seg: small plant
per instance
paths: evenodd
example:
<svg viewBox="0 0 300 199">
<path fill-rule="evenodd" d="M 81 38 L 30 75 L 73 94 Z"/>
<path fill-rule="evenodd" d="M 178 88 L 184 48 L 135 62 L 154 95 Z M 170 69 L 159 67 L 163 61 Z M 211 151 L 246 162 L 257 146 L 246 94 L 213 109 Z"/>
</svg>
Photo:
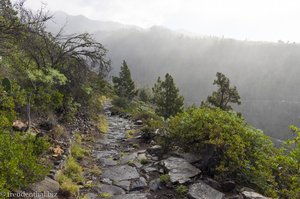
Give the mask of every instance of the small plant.
<svg viewBox="0 0 300 199">
<path fill-rule="evenodd" d="M 188 191 L 188 190 L 187 186 L 183 185 L 180 185 L 176 187 L 176 191 L 179 196 L 183 198 L 187 195 Z"/>
<path fill-rule="evenodd" d="M 108 123 L 107 119 L 105 115 L 98 115 L 96 119 L 97 125 L 98 130 L 102 133 L 107 133 L 108 131 Z"/>
<path fill-rule="evenodd" d="M 127 165 L 128 164 L 130 166 L 134 166 L 134 162 L 135 161 L 132 160 L 128 161 Z"/>
<path fill-rule="evenodd" d="M 66 168 L 65 166 L 64 174 L 73 181 L 77 183 L 78 182 L 82 182 L 83 180 L 82 173 L 83 175 L 83 170 L 82 168 L 76 161 L 73 157 L 69 157 L 66 163 Z"/>
<path fill-rule="evenodd" d="M 60 189 L 62 193 L 62 195 L 69 196 L 77 196 L 79 193 L 79 186 L 74 183 L 71 179 L 68 179 L 62 183 L 60 187 Z"/>
<path fill-rule="evenodd" d="M 142 158 L 140 161 L 141 164 L 144 165 L 148 164 L 149 162 L 149 160 L 145 158 Z"/>
<path fill-rule="evenodd" d="M 91 169 L 90 172 L 91 174 L 96 175 L 97 175 L 97 176 L 102 174 L 102 172 L 101 168 L 97 167 L 99 166 L 94 165 Z"/>
<path fill-rule="evenodd" d="M 88 150 L 82 148 L 79 144 L 75 143 L 71 148 L 71 154 L 75 159 L 80 160 L 86 155 L 88 154 Z"/>
<path fill-rule="evenodd" d="M 104 198 L 111 198 L 112 196 L 112 194 L 110 193 L 104 192 L 100 194 L 99 197 Z"/>
<path fill-rule="evenodd" d="M 59 125 L 55 126 L 52 132 L 53 138 L 56 139 L 66 138 L 67 136 L 67 132 L 65 128 L 66 127 L 60 126 L 62 125 Z"/>
<path fill-rule="evenodd" d="M 166 183 L 170 182 L 170 176 L 167 174 L 162 175 L 160 176 L 160 180 L 162 183 Z"/>
</svg>

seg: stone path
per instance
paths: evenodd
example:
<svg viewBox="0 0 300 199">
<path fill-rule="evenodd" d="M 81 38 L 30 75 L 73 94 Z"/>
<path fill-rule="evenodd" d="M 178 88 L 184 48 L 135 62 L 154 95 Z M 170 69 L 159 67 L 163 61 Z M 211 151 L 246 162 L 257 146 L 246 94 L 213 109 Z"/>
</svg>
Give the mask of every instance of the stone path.
<svg viewBox="0 0 300 199">
<path fill-rule="evenodd" d="M 157 156 L 162 154 L 162 148 L 157 145 L 145 150 L 138 150 L 139 135 L 128 135 L 128 132 L 138 128 L 139 126 L 127 119 L 122 118 L 118 116 L 111 116 L 109 109 L 110 106 L 106 106 L 106 113 L 109 124 L 109 129 L 102 139 L 97 141 L 100 147 L 97 146 L 98 150 L 94 151 L 93 156 L 97 161 L 102 169 L 101 184 L 95 188 L 97 192 L 88 194 L 90 199 L 98 198 L 102 196 L 109 195 L 114 199 L 127 199 L 162 198 L 158 192 L 162 189 L 162 185 L 160 181 L 160 175 L 169 172 L 170 180 L 175 183 L 177 182 L 182 183 L 190 181 L 190 178 L 200 174 L 200 171 L 182 158 L 171 157 L 161 162 L 159 157 Z M 165 198 L 169 198 L 167 195 Z"/>
<path fill-rule="evenodd" d="M 92 156 L 96 161 L 98 166 L 102 168 L 102 173 L 100 177 L 100 182 L 86 195 L 90 199 L 104 198 L 121 199 L 158 199 L 181 198 L 175 190 L 178 185 L 182 184 L 186 185 L 189 189 L 187 194 L 188 198 L 197 199 L 223 199 L 227 198 L 244 199 L 253 199 L 252 195 L 257 193 L 235 194 L 228 196 L 219 191 L 221 186 L 218 182 L 210 183 L 209 181 L 202 181 L 201 171 L 192 164 L 200 159 L 190 154 L 183 153 L 181 154 L 174 152 L 170 155 L 163 154 L 162 148 L 158 145 L 153 146 L 142 150 L 138 145 L 140 142 L 140 135 L 128 133 L 138 128 L 141 122 L 135 123 L 119 116 L 112 116 L 109 110 L 110 106 L 109 103 L 105 109 L 109 124 L 109 128 L 108 133 L 104 135 L 101 139 L 97 140 Z M 169 174 L 169 182 L 162 183 L 159 176 Z"/>
</svg>

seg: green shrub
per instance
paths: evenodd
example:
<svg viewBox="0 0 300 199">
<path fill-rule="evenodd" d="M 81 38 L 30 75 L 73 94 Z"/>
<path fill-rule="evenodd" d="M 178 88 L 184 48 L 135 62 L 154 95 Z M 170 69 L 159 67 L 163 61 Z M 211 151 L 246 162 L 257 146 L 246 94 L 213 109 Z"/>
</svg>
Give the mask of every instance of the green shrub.
<svg viewBox="0 0 300 199">
<path fill-rule="evenodd" d="M 210 147 L 215 164 L 210 166 L 211 171 L 219 180 L 226 179 L 232 179 L 242 184 L 251 186 L 271 196 L 276 196 L 275 189 L 276 185 L 270 164 L 272 164 L 274 155 L 276 154 L 272 142 L 261 132 L 247 125 L 243 119 L 238 117 L 236 113 L 223 111 L 219 109 L 204 108 L 192 108 L 185 112 L 179 114 L 171 119 L 169 123 L 169 131 L 168 138 L 172 143 L 181 147 L 185 150 L 202 155 Z"/>
<path fill-rule="evenodd" d="M 113 99 L 112 104 L 117 107 L 125 109 L 129 107 L 130 101 L 126 98 L 122 97 L 118 97 Z"/>
<path fill-rule="evenodd" d="M 42 179 L 47 173 L 49 170 L 39 163 L 39 155 L 46 151 L 48 144 L 41 138 L 36 139 L 33 135 L 24 135 L 18 134 L 12 135 L 8 132 L 0 131 L 0 192 L 4 193 L 10 190 L 14 190 L 24 188 L 30 184 Z"/>
</svg>

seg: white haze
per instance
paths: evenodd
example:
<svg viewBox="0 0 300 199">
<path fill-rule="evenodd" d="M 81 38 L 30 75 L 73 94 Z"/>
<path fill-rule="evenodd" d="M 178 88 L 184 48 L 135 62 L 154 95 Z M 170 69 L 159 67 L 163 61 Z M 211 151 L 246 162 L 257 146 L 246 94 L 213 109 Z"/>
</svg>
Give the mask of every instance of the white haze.
<svg viewBox="0 0 300 199">
<path fill-rule="evenodd" d="M 41 2 L 45 3 L 50 11 L 54 11 L 61 10 L 73 15 L 83 15 L 95 20 L 112 21 L 139 26 L 144 28 L 148 28 L 155 25 L 164 26 L 171 29 L 203 35 L 216 36 L 246 40 L 273 41 L 281 41 L 300 42 L 300 27 L 298 23 L 300 16 L 300 1 L 294 0 L 250 0 L 205 0 L 128 0 L 31 0 L 27 0 L 26 5 L 33 9 L 37 9 L 41 7 Z"/>
</svg>

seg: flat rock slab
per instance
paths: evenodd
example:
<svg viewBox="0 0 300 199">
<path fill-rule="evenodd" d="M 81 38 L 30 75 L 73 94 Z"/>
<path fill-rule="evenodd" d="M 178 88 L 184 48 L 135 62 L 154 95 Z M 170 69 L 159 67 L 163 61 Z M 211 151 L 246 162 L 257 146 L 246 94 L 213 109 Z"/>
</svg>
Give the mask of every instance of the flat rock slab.
<svg viewBox="0 0 300 199">
<path fill-rule="evenodd" d="M 136 160 L 138 156 L 138 154 L 137 153 L 133 153 L 122 157 L 120 160 L 120 164 L 127 164 L 128 162 L 132 162 Z"/>
<path fill-rule="evenodd" d="M 36 183 L 29 188 L 34 192 L 47 192 L 51 193 L 56 194 L 59 192 L 59 183 L 56 181 L 48 177 L 46 177 L 43 181 Z M 57 197 L 52 197 L 55 198 Z M 38 196 L 37 198 L 39 198 Z"/>
<path fill-rule="evenodd" d="M 189 191 L 188 194 L 190 198 L 195 199 L 224 199 L 225 197 L 226 196 L 222 193 L 213 188 L 201 181 L 198 183 L 194 184 L 189 187 Z"/>
<path fill-rule="evenodd" d="M 243 191 L 242 194 L 246 199 L 272 199 L 270 198 L 269 198 L 255 192 L 249 191 Z"/>
<path fill-rule="evenodd" d="M 149 194 L 139 193 L 137 194 L 128 194 L 122 195 L 114 196 L 110 199 L 147 199 L 147 195 Z"/>
<path fill-rule="evenodd" d="M 131 182 L 129 181 L 118 181 L 114 182 L 114 184 L 115 185 L 122 188 L 127 191 L 131 190 L 130 189 Z"/>
<path fill-rule="evenodd" d="M 125 191 L 121 188 L 113 185 L 109 185 L 104 184 L 100 185 L 98 185 L 100 186 L 96 188 L 100 190 L 98 190 L 100 195 L 101 192 L 102 193 L 110 193 L 112 195 L 120 195 L 125 194 Z"/>
<path fill-rule="evenodd" d="M 201 173 L 201 171 L 186 161 L 185 159 L 181 158 L 174 157 L 170 157 L 167 159 L 162 161 L 163 164 L 169 172 L 170 178 L 172 183 L 178 182 L 181 184 L 190 181 L 190 178 L 195 176 Z"/>
<path fill-rule="evenodd" d="M 118 152 L 115 150 L 109 150 L 107 151 L 97 151 L 96 150 L 95 155 L 97 159 L 108 158 L 112 158 L 117 155 L 118 155 Z"/>
<path fill-rule="evenodd" d="M 129 180 L 137 178 L 141 177 L 140 176 L 138 172 L 135 167 L 134 167 L 127 165 L 123 165 L 121 166 L 117 166 L 111 167 L 104 171 L 103 175 L 102 173 L 102 178 L 108 178 L 114 181 L 120 181 Z"/>
</svg>

